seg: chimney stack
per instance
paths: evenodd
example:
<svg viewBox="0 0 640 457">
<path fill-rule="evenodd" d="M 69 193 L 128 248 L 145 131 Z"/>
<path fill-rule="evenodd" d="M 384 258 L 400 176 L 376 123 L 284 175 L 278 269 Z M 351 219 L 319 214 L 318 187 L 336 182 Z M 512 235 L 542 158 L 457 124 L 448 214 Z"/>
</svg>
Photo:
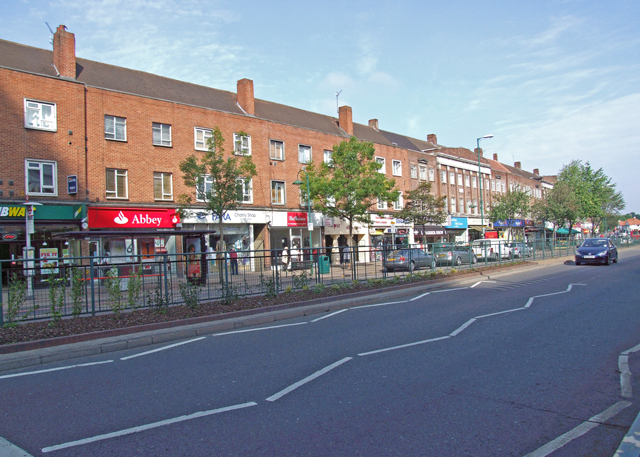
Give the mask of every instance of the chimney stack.
<svg viewBox="0 0 640 457">
<path fill-rule="evenodd" d="M 352 107 L 348 106 L 340 106 L 339 109 L 339 125 L 348 135 L 352 136 L 353 134 Z"/>
<path fill-rule="evenodd" d="M 378 125 L 378 119 L 372 119 L 368 121 L 369 128 L 370 127 L 376 130 L 379 130 Z"/>
<path fill-rule="evenodd" d="M 427 141 L 435 145 L 437 145 L 437 138 L 436 134 L 428 134 L 427 137 Z"/>
<path fill-rule="evenodd" d="M 494 161 L 498 161 L 498 154 L 496 153 L 493 154 L 493 159 Z"/>
<path fill-rule="evenodd" d="M 249 115 L 255 115 L 255 107 L 254 90 L 253 81 L 245 78 L 238 81 L 237 84 L 237 102 L 242 109 Z"/>
<path fill-rule="evenodd" d="M 540 170 L 536 168 L 536 169 L 533 170 L 533 172 L 534 174 L 539 176 L 540 175 L 539 171 Z"/>
<path fill-rule="evenodd" d="M 520 169 L 521 169 L 521 162 L 515 162 L 514 165 L 515 168 Z"/>
<path fill-rule="evenodd" d="M 60 25 L 55 32 L 53 39 L 53 63 L 60 76 L 65 78 L 76 79 L 76 66 L 75 43 L 75 35 L 67 31 L 65 25 Z"/>
</svg>

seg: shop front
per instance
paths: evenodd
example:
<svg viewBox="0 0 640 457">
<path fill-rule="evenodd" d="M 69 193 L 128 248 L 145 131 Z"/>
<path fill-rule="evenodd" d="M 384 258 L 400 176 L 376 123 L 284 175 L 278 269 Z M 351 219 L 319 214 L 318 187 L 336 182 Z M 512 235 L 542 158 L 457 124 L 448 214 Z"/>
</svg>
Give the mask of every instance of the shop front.
<svg viewBox="0 0 640 457">
<path fill-rule="evenodd" d="M 30 233 L 30 243 L 34 248 L 34 258 L 48 258 L 69 257 L 80 251 L 75 243 L 64 240 L 52 238 L 56 233 L 74 231 L 79 231 L 83 220 L 86 216 L 86 208 L 85 204 L 67 205 L 57 205 L 44 204 L 34 206 L 33 221 L 33 233 Z M 26 245 L 26 206 L 21 204 L 0 204 L 0 260 L 12 260 L 12 262 L 2 264 L 4 269 L 8 264 L 12 268 L 21 269 L 22 265 L 20 261 L 23 256 L 23 249 Z M 3 273 L 3 280 L 5 282 L 9 269 L 7 273 Z"/>
<path fill-rule="evenodd" d="M 527 221 L 520 219 L 509 220 L 499 220 L 494 222 L 493 226 L 498 232 L 499 239 L 500 238 L 516 240 L 521 240 L 523 236 L 526 236 L 526 231 Z M 533 225 L 533 224 L 530 220 L 530 224 Z"/>
<path fill-rule="evenodd" d="M 367 253 L 358 249 L 357 246 L 370 246 L 370 241 L 368 235 L 367 228 L 359 223 L 355 222 L 352 231 L 353 239 L 350 244 L 348 240 L 350 228 L 348 222 L 340 218 L 326 217 L 322 219 L 324 234 L 325 255 L 328 256 L 332 264 L 345 263 L 350 259 L 350 254 L 345 256 L 346 251 L 345 247 L 349 245 L 356 247 L 356 257 L 358 261 L 368 261 L 369 257 Z"/>
<path fill-rule="evenodd" d="M 430 245 L 437 242 L 442 242 L 446 236 L 447 232 L 444 226 L 414 226 L 414 242 L 420 249 L 427 250 Z"/>
<path fill-rule="evenodd" d="M 310 221 L 308 212 L 272 212 L 272 217 L 270 235 L 271 248 L 279 250 L 286 247 L 292 250 L 294 249 L 303 252 L 301 260 L 310 260 L 311 252 L 322 247 L 321 234 L 323 218 L 321 213 L 313 212 L 312 211 Z"/>
<path fill-rule="evenodd" d="M 451 217 L 449 224 L 445 226 L 446 232 L 450 242 L 468 242 L 468 219 L 465 217 Z"/>
</svg>

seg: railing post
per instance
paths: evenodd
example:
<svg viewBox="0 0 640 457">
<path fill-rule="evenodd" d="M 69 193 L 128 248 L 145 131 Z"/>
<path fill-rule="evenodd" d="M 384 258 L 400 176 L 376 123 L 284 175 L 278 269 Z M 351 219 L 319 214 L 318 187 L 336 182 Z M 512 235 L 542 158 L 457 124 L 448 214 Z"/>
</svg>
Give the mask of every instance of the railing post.
<svg viewBox="0 0 640 457">
<path fill-rule="evenodd" d="M 91 310 L 92 316 L 95 316 L 95 278 L 94 258 L 93 255 L 90 259 L 90 271 L 91 285 L 90 283 L 91 291 Z"/>
<path fill-rule="evenodd" d="M 168 270 L 168 254 L 164 254 L 163 257 L 163 267 L 164 279 L 165 299 L 165 303 L 168 303 L 169 296 L 169 292 L 168 277 L 167 278 Z"/>
</svg>

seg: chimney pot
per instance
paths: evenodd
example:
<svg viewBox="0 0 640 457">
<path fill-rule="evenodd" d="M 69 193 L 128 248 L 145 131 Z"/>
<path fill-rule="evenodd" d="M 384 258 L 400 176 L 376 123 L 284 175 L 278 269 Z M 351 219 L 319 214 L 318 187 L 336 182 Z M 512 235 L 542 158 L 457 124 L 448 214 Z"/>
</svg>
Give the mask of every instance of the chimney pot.
<svg viewBox="0 0 640 457">
<path fill-rule="evenodd" d="M 75 43 L 75 35 L 67 31 L 67 29 L 64 25 L 60 25 L 56 30 L 53 41 L 53 63 L 61 77 L 75 79 L 76 77 L 76 66 Z"/>
<path fill-rule="evenodd" d="M 536 169 L 533 170 L 533 172 L 534 174 L 539 176 L 540 175 L 539 171 L 540 170 L 536 168 Z"/>
<path fill-rule="evenodd" d="M 348 106 L 340 106 L 339 109 L 339 125 L 348 135 L 352 136 L 353 134 L 352 107 Z"/>
<path fill-rule="evenodd" d="M 520 169 L 521 169 L 521 162 L 515 162 L 514 165 L 515 168 Z"/>
<path fill-rule="evenodd" d="M 253 81 L 245 78 L 238 81 L 237 84 L 237 102 L 240 106 L 247 114 L 251 115 L 255 115 L 255 107 L 254 90 Z"/>
<path fill-rule="evenodd" d="M 376 130 L 378 130 L 378 119 L 370 119 L 368 123 L 369 127 L 373 128 Z"/>
<path fill-rule="evenodd" d="M 494 161 L 498 161 L 498 154 L 496 153 L 493 154 L 493 159 Z"/>
<path fill-rule="evenodd" d="M 427 141 L 435 145 L 437 145 L 437 138 L 436 134 L 428 134 L 427 137 Z"/>
</svg>

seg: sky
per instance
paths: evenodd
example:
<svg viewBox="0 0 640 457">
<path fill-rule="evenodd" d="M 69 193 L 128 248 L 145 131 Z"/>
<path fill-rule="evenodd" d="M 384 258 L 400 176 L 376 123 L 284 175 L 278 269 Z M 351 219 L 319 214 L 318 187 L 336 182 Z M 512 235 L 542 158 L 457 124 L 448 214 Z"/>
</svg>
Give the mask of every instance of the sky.
<svg viewBox="0 0 640 457">
<path fill-rule="evenodd" d="M 573 160 L 588 162 L 596 169 L 602 168 L 622 192 L 627 204 L 625 212 L 640 212 L 640 151 L 640 3 L 636 0 L 581 0 L 491 1 L 433 0 L 429 1 L 327 0 L 322 2 L 230 0 L 16 0 L 0 4 L 0 39 L 51 50 L 50 35 L 46 22 L 54 29 L 62 23 L 75 34 L 77 56 L 234 92 L 239 78 L 253 79 L 257 98 L 337 117 L 337 103 L 351 106 L 357 124 L 377 118 L 382 129 L 426 140 L 428 134 L 436 134 L 440 145 L 473 149 L 478 137 L 493 133 L 494 138 L 481 141 L 485 156 L 510 164 L 521 161 L 523 169 L 553 176 Z"/>
</svg>

